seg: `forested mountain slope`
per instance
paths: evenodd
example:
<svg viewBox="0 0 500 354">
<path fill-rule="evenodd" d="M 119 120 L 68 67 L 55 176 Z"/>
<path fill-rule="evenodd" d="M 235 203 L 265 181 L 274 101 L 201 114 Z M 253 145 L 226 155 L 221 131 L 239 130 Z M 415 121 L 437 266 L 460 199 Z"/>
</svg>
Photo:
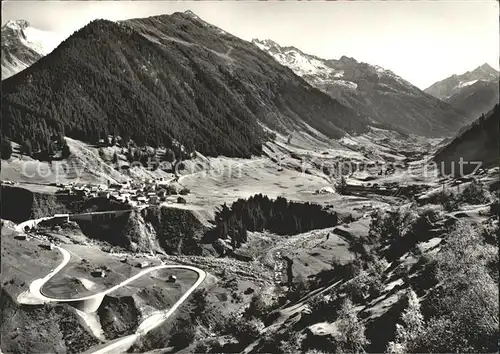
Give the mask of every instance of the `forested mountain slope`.
<svg viewBox="0 0 500 354">
<path fill-rule="evenodd" d="M 500 127 L 500 107 L 497 103 L 493 110 L 482 116 L 470 125 L 464 128 L 451 142 L 439 149 L 433 159 L 439 164 L 444 164 L 442 171 L 448 174 L 460 174 L 460 168 L 459 163 L 462 158 L 464 162 L 463 169 L 464 173 L 471 173 L 476 167 L 476 162 L 480 162 L 483 168 L 493 167 L 500 162 L 499 152 L 500 148 L 499 144 L 500 140 L 499 125 Z"/>
<path fill-rule="evenodd" d="M 455 107 L 462 110 L 467 113 L 467 116 L 473 119 L 478 117 L 482 114 L 486 114 L 493 107 L 499 102 L 499 81 L 478 81 L 468 86 L 464 87 L 452 96 L 446 101 Z"/>
<path fill-rule="evenodd" d="M 26 70 L 2 82 L 2 134 L 16 141 L 30 140 L 36 149 L 44 149 L 50 142 L 51 136 L 63 133 L 69 137 L 92 142 L 109 133 L 132 139 L 138 144 L 163 145 L 170 147 L 173 140 L 179 141 L 189 149 L 195 149 L 207 155 L 246 156 L 260 153 L 261 144 L 267 137 L 259 123 L 281 132 L 301 129 L 325 137 L 341 137 L 345 132 L 356 133 L 365 131 L 368 122 L 366 118 L 311 86 L 287 68 L 280 65 L 270 56 L 249 43 L 231 35 L 201 20 L 190 12 L 117 22 L 97 20 L 76 32 L 51 53 Z"/>
</svg>

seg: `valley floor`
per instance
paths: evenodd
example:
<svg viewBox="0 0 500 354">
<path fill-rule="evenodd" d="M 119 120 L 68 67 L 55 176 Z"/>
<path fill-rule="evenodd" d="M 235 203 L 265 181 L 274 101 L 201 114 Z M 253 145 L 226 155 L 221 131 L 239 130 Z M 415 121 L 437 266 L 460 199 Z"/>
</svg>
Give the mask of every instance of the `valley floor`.
<svg viewBox="0 0 500 354">
<path fill-rule="evenodd" d="M 74 223 L 43 227 L 25 232 L 18 230 L 12 221 L 2 220 L 2 352 L 24 353 L 29 342 L 33 351 L 82 352 L 96 353 L 129 351 L 142 352 L 163 348 L 167 352 L 193 352 L 205 347 L 220 351 L 267 352 L 272 338 L 294 346 L 292 336 L 323 342 L 314 349 L 329 350 L 339 332 L 335 318 L 318 315 L 318 302 L 324 298 L 354 294 L 354 310 L 366 327 L 366 334 L 372 340 L 370 350 L 384 350 L 392 333 L 377 339 L 377 326 L 394 326 L 401 311 L 401 301 L 409 286 L 420 287 L 418 293 L 423 300 L 430 290 L 420 279 L 422 261 L 439 250 L 448 222 L 460 219 L 480 226 L 491 221 L 490 203 L 461 205 L 452 211 L 442 211 L 425 232 L 411 247 L 395 246 L 373 238 L 376 213 L 402 210 L 414 199 L 413 210 L 419 217 L 427 205 L 440 204 L 432 198 L 443 189 L 464 191 L 473 179 L 440 178 L 425 174 L 423 162 L 429 157 L 422 141 L 412 140 L 406 146 L 387 138 L 382 130 L 374 130 L 366 136 L 349 140 L 334 149 L 295 146 L 280 138 L 265 146 L 265 155 L 248 160 L 223 158 L 209 159 L 199 156 L 187 165 L 176 183 L 189 190 L 182 204 L 172 197 L 158 204 L 145 204 L 133 211 L 130 217 L 110 221 L 99 229 L 88 229 Z M 214 244 L 202 243 L 202 232 L 213 227 L 214 214 L 220 210 L 221 205 L 262 193 L 270 198 L 284 197 L 288 200 L 317 203 L 340 216 L 341 224 L 325 229 L 317 229 L 293 235 L 277 235 L 268 231 L 248 232 L 248 240 L 228 257 L 221 257 Z M 92 166 L 80 172 L 67 170 L 63 180 L 19 177 L 19 173 L 31 160 L 14 156 L 10 161 L 2 161 L 2 181 L 13 180 L 15 187 L 27 190 L 34 195 L 49 195 L 56 198 L 59 187 L 49 183 L 71 183 L 76 175 L 83 177 L 79 182 L 99 184 L 108 180 L 118 182 L 129 179 L 161 179 L 173 184 L 174 175 L 161 171 L 134 170 L 124 174 L 106 165 L 95 148 L 70 139 L 74 159 Z M 64 248 L 70 255 L 70 261 L 39 290 L 47 299 L 80 298 L 100 294 L 148 268 L 161 265 L 191 265 L 207 273 L 199 289 L 189 290 L 200 278 L 196 273 L 185 269 L 160 269 L 144 275 L 104 296 L 102 303 L 94 313 L 83 313 L 79 308 L 62 302 L 35 305 L 19 304 L 18 297 L 27 292 L 34 279 L 43 278 L 61 262 L 61 254 L 51 244 Z M 376 292 L 357 289 L 354 283 L 361 277 L 375 277 L 370 270 L 349 270 L 360 262 L 372 268 L 369 258 L 375 254 L 384 265 L 377 273 L 381 278 Z M 339 174 L 331 171 L 340 162 L 354 162 L 367 168 L 347 175 L 345 190 L 340 191 Z M 493 185 L 498 176 L 498 170 L 484 171 L 474 177 L 488 186 Z M 163 323 L 156 317 L 168 310 L 187 294 L 189 298 Z M 183 235 L 196 235 L 200 244 L 198 254 L 187 254 L 193 247 Z M 262 302 L 259 314 L 247 314 L 257 299 Z M 55 209 L 47 202 L 35 204 L 51 215 Z M 159 320 L 160 325 L 141 332 L 141 325 Z M 59 171 L 60 166 L 44 164 L 45 168 Z M 385 165 L 389 160 L 393 169 L 386 172 Z M 175 210 L 164 215 L 155 210 Z M 401 151 L 413 151 L 410 158 Z M 287 270 L 287 258 L 294 264 Z"/>
</svg>

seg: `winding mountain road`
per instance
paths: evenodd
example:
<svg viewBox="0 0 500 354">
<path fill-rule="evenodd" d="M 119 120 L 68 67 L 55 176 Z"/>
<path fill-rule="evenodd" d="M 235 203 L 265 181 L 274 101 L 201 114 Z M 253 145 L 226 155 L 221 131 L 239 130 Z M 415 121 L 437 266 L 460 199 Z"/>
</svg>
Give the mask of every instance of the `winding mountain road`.
<svg viewBox="0 0 500 354">
<path fill-rule="evenodd" d="M 120 283 L 108 289 L 98 293 L 78 298 L 55 298 L 46 296 L 42 292 L 42 287 L 53 277 L 67 265 L 71 257 L 70 253 L 62 247 L 55 246 L 63 256 L 63 261 L 43 278 L 37 279 L 32 282 L 29 287 L 29 291 L 23 293 L 18 296 L 18 302 L 25 304 L 37 304 L 45 302 L 70 303 L 87 302 L 91 303 L 89 312 L 96 311 L 104 296 L 151 272 L 162 269 L 182 269 L 194 271 L 198 274 L 198 278 L 194 284 L 182 295 L 172 307 L 167 310 L 155 312 L 141 322 L 134 334 L 125 336 L 97 348 L 91 348 L 85 354 L 99 354 L 122 353 L 129 349 L 137 339 L 160 325 L 169 318 L 188 297 L 195 290 L 199 287 L 206 277 L 206 272 L 196 267 L 185 265 L 161 265 L 145 269 Z M 26 226 L 33 229 L 39 222 L 51 219 L 51 216 L 37 219 L 28 220 L 17 225 L 17 230 L 23 232 Z M 246 165 L 264 161 L 265 159 L 261 158 L 237 164 L 231 168 L 239 168 Z M 178 177 L 178 182 L 187 177 L 202 173 L 207 173 L 207 169 Z M 167 181 L 170 182 L 176 179 L 175 177 Z"/>
<path fill-rule="evenodd" d="M 63 261 L 43 278 L 37 279 L 32 282 L 29 287 L 29 292 L 25 292 L 19 295 L 18 302 L 25 304 L 34 304 L 42 302 L 55 302 L 60 303 L 64 302 L 75 303 L 86 301 L 93 304 L 92 306 L 99 306 L 104 296 L 151 272 L 162 269 L 182 269 L 194 271 L 198 274 L 198 278 L 194 284 L 182 295 L 172 307 L 167 310 L 155 312 L 140 323 L 137 330 L 134 334 L 120 338 L 98 349 L 91 349 L 85 353 L 101 354 L 110 353 L 122 353 L 128 349 L 137 339 L 160 325 L 169 318 L 188 297 L 193 292 L 199 287 L 206 277 L 206 272 L 196 267 L 185 265 L 167 265 L 163 264 L 145 269 L 114 286 L 108 289 L 98 293 L 78 298 L 58 298 L 48 297 L 43 294 L 41 290 L 44 285 L 53 277 L 67 265 L 71 257 L 69 252 L 61 247 L 55 246 L 63 256 Z M 92 309 L 90 313 L 97 309 Z M 27 224 L 25 221 L 23 227 Z"/>
</svg>

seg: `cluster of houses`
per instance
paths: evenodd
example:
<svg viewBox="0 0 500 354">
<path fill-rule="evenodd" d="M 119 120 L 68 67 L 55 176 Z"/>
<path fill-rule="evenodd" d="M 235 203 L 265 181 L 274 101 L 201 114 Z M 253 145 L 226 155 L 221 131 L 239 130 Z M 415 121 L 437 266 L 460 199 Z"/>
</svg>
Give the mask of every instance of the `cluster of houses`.
<svg viewBox="0 0 500 354">
<path fill-rule="evenodd" d="M 186 189 L 178 191 L 173 188 L 170 183 L 162 178 L 150 179 L 142 181 L 131 180 L 120 183 L 109 183 L 108 185 L 98 184 L 76 184 L 72 183 L 66 184 L 55 184 L 59 187 L 58 194 L 77 196 L 86 199 L 102 197 L 115 200 L 123 203 L 127 203 L 132 206 L 139 206 L 143 204 L 158 204 L 167 200 L 167 196 L 173 194 L 188 194 Z"/>
</svg>

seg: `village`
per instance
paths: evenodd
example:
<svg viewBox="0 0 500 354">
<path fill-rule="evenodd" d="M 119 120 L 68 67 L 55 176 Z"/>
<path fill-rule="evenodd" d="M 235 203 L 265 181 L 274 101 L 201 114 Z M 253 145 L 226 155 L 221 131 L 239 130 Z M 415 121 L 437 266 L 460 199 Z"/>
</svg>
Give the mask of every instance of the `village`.
<svg viewBox="0 0 500 354">
<path fill-rule="evenodd" d="M 144 181 L 130 180 L 120 183 L 112 183 L 108 181 L 108 184 L 81 184 L 71 182 L 67 184 L 59 183 L 53 183 L 53 185 L 59 188 L 56 193 L 59 195 L 65 195 L 83 199 L 104 198 L 123 203 L 131 207 L 140 207 L 148 205 L 157 205 L 163 202 L 175 202 L 185 204 L 186 200 L 181 196 L 189 194 L 190 190 L 174 182 L 176 178 L 169 179 L 159 178 L 154 179 L 145 179 Z M 178 196 L 176 197 L 169 197 L 170 196 Z"/>
</svg>

